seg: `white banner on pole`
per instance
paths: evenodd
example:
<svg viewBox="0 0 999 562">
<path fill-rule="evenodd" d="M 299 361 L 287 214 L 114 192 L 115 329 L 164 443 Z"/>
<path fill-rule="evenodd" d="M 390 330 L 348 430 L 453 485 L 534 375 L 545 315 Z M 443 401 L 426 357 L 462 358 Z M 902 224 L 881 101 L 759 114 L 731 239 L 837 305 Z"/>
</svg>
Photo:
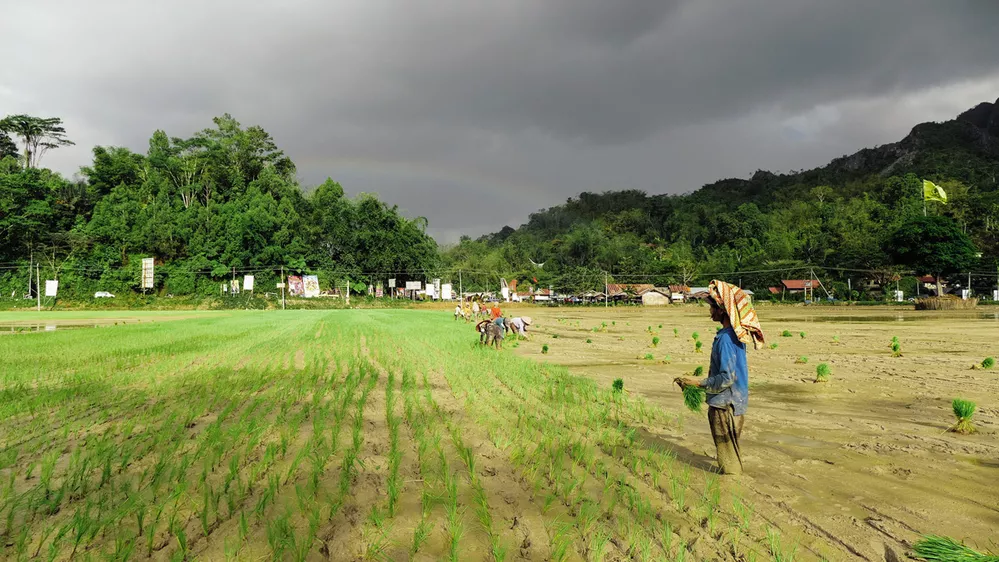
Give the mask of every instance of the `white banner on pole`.
<svg viewBox="0 0 999 562">
<path fill-rule="evenodd" d="M 396 279 L 393 278 L 388 280 L 388 287 L 391 288 L 395 288 L 396 286 Z"/>
<path fill-rule="evenodd" d="M 45 289 L 45 297 L 56 297 L 59 283 L 58 280 L 46 280 Z"/>
<path fill-rule="evenodd" d="M 405 285 L 405 290 L 409 291 L 412 290 L 418 291 L 422 289 L 422 282 L 418 281 L 407 281 Z"/>
<path fill-rule="evenodd" d="M 441 287 L 441 300 L 452 300 L 453 296 L 452 295 L 452 284 L 442 284 Z"/>
<path fill-rule="evenodd" d="M 254 275 L 244 275 L 243 286 L 243 290 L 252 292 L 254 287 Z"/>
<path fill-rule="evenodd" d="M 152 289 L 154 285 L 154 258 L 142 258 L 141 285 L 141 289 Z"/>
</svg>

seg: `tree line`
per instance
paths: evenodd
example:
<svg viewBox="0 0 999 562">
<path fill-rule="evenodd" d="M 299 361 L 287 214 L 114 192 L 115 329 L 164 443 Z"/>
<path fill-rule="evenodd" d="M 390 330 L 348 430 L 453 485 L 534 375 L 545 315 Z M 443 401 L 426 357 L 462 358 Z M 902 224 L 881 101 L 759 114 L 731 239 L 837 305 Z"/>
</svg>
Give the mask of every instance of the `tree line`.
<svg viewBox="0 0 999 562">
<path fill-rule="evenodd" d="M 0 258 L 0 290 L 4 296 L 28 293 L 28 265 L 40 263 L 42 279 L 60 279 L 60 295 L 84 296 L 99 290 L 126 292 L 139 291 L 141 258 L 154 257 L 156 265 L 156 294 L 219 294 L 219 281 L 227 279 L 232 271 L 256 271 L 259 286 L 274 286 L 281 265 L 290 273 L 314 273 L 326 280 L 360 280 L 360 272 L 434 270 L 442 265 L 436 242 L 426 233 L 426 219 L 402 217 L 398 209 L 366 193 L 350 199 L 339 184 L 329 179 L 307 193 L 295 178 L 296 166 L 276 145 L 271 136 L 259 126 L 244 127 L 229 115 L 222 115 L 209 127 L 188 138 L 169 137 L 164 131 L 155 131 L 144 154 L 120 147 L 94 147 L 92 163 L 81 169 L 80 180 L 69 180 L 39 165 L 43 151 L 70 143 L 59 119 L 12 116 L 0 121 Z"/>
</svg>

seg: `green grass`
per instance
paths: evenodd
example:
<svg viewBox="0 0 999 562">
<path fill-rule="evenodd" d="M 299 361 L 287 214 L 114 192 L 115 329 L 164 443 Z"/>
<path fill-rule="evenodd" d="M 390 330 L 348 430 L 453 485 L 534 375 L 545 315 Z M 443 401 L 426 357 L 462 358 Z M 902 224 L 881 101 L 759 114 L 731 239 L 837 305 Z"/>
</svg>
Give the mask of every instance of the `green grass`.
<svg viewBox="0 0 999 562">
<path fill-rule="evenodd" d="M 5 558 L 122 560 L 127 558 L 190 559 L 316 559 L 334 556 L 323 552 L 327 538 L 336 535 L 339 552 L 376 560 L 408 554 L 425 559 L 456 559 L 473 550 L 496 560 L 513 557 L 522 538 L 494 511 L 498 501 L 483 464 L 524 482 L 533 493 L 513 496 L 513 512 L 532 511 L 550 496 L 551 508 L 542 516 L 555 554 L 588 559 L 634 537 L 635 555 L 656 557 L 666 519 L 685 537 L 701 526 L 699 507 L 676 508 L 688 490 L 705 490 L 705 476 L 662 447 L 639 437 L 641 426 L 672 429 L 678 417 L 636 393 L 616 392 L 556 365 L 477 346 L 478 335 L 464 325 L 439 322 L 439 311 L 342 310 L 338 311 L 251 311 L 134 315 L 143 321 L 113 326 L 0 337 L 0 520 Z M 729 538 L 699 538 L 698 550 L 713 559 L 728 556 Z M 710 516 L 719 526 L 737 519 L 733 511 L 713 505 Z M 761 529 L 744 529 L 745 541 L 764 543 Z M 672 481 L 653 488 L 648 466 Z M 628 533 L 616 527 L 617 521 L 628 522 Z"/>
</svg>

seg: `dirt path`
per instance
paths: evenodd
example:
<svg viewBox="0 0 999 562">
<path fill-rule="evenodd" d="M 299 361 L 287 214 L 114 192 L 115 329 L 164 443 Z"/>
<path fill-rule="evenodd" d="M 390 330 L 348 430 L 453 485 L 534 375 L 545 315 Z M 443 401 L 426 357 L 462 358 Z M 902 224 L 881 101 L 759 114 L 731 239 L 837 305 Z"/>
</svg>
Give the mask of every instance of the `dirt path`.
<svg viewBox="0 0 999 562">
<path fill-rule="evenodd" d="M 879 309 L 760 308 L 766 336 L 779 347 L 750 353 L 751 406 L 742 445 L 748 473 L 738 483 L 764 505 L 756 508 L 779 510 L 813 536 L 837 543 L 859 559 L 884 560 L 886 547 L 899 551 L 923 533 L 946 534 L 985 546 L 999 526 L 999 402 L 999 370 L 971 370 L 971 365 L 999 352 L 999 320 L 987 314 L 935 315 Z M 627 389 L 684 416 L 683 428 L 659 436 L 696 469 L 712 470 L 714 452 L 704 415 L 684 413 L 679 392 L 669 381 L 709 362 L 707 349 L 715 330 L 704 309 L 686 307 L 658 309 L 569 309 L 535 312 L 534 341 L 520 343 L 517 353 L 560 363 L 607 386 L 622 377 Z M 945 432 L 954 420 L 949 402 L 957 396 L 977 402 L 977 435 L 963 436 Z M 827 362 L 833 372 L 830 383 L 813 384 L 817 364 Z M 691 333 L 697 330 L 705 342 L 705 353 L 695 353 Z M 891 337 L 899 336 L 904 356 L 891 357 Z M 804 365 L 794 363 L 802 355 L 809 359 Z M 549 354 L 540 354 L 542 344 L 549 345 Z M 654 335 L 661 339 L 657 347 L 650 344 Z M 640 359 L 651 352 L 655 360 Z M 785 329 L 794 337 L 780 337 Z"/>
</svg>

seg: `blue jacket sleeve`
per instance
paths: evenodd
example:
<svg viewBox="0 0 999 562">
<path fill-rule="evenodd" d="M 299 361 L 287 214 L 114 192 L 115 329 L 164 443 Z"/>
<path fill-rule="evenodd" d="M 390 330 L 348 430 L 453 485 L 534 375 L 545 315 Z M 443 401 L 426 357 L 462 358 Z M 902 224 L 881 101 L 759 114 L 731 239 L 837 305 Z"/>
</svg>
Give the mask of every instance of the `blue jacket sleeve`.
<svg viewBox="0 0 999 562">
<path fill-rule="evenodd" d="M 737 364 L 737 349 L 727 337 L 723 337 L 716 340 L 718 365 L 715 373 L 704 379 L 700 382 L 700 386 L 706 389 L 707 393 L 716 394 L 730 387 L 735 383 L 737 376 L 736 366 Z"/>
</svg>

